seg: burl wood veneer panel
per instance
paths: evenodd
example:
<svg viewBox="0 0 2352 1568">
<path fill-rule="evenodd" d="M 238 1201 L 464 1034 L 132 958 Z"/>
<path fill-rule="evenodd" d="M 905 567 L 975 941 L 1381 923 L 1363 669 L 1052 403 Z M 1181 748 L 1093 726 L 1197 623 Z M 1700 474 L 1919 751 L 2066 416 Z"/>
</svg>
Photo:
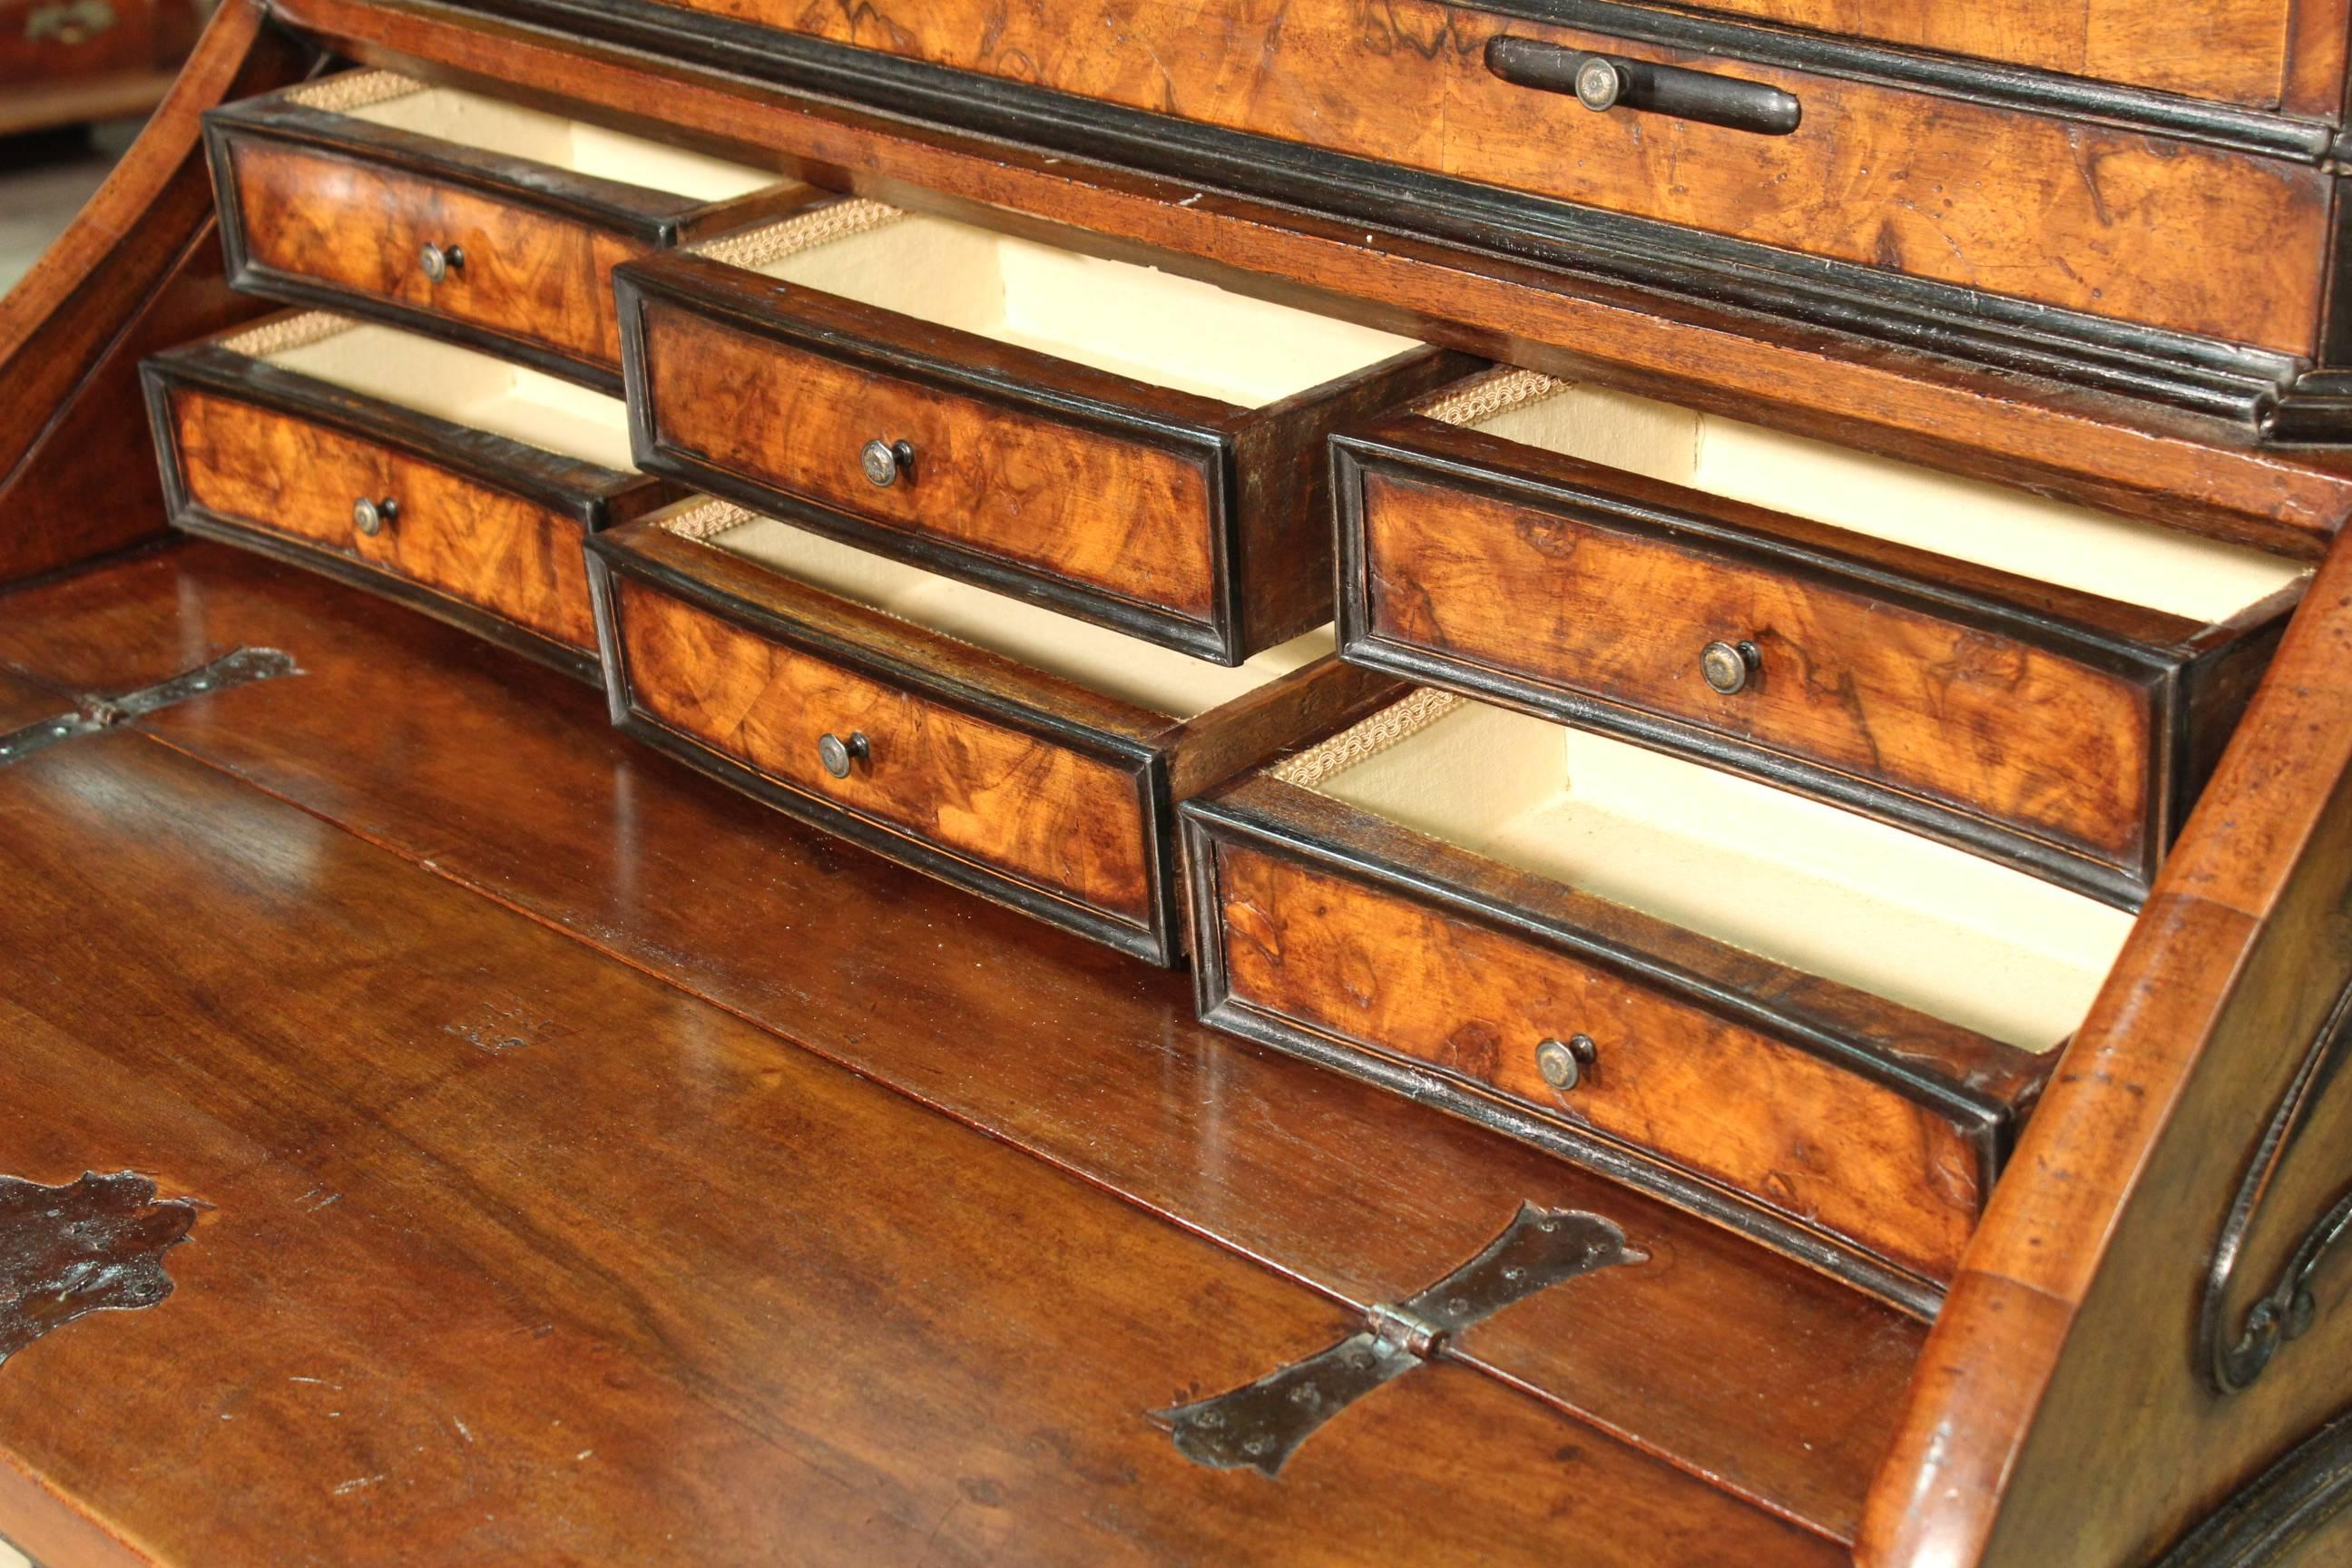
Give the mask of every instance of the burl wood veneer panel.
<svg viewBox="0 0 2352 1568">
<path fill-rule="evenodd" d="M 196 506 L 297 539 L 314 542 L 488 611 L 566 645 L 593 653 L 597 646 L 579 521 L 383 446 L 249 405 L 184 388 L 173 394 L 173 417 L 184 487 Z M 374 536 L 361 534 L 352 524 L 354 501 L 389 497 L 398 501 L 398 516 Z"/>
<path fill-rule="evenodd" d="M 635 699 L 649 715 L 728 756 L 802 792 L 1089 904 L 1146 921 L 1152 907 L 1141 795 L 1136 779 L 1109 765 L 766 641 L 695 607 L 625 583 L 615 585 L 626 606 L 617 620 Z M 872 754 L 840 779 L 825 772 L 817 751 L 821 734 L 866 733 Z"/>
<path fill-rule="evenodd" d="M 546 345 L 575 358 L 613 367 L 619 363 L 618 331 L 610 275 L 614 267 L 644 250 L 615 235 L 378 163 L 244 138 L 232 139 L 232 160 L 249 259 L 258 268 L 372 296 Z M 426 279 L 416 259 L 426 242 L 464 250 L 465 266 L 438 285 Z"/>
<path fill-rule="evenodd" d="M 840 7 L 785 0 L 688 0 L 684 7 L 1155 112 L 2100 314 L 2301 353 L 2313 347 L 2326 255 L 2330 179 L 2317 169 L 2189 142 L 1743 61 L 1694 58 L 1597 34 L 1417 0 L 1369 8 L 1341 0 L 1228 10 L 1205 26 L 1197 6 L 1171 0 L 1048 1 L 1015 7 L 995 0 Z M 1769 138 L 1642 112 L 1591 113 L 1572 98 L 1507 85 L 1484 64 L 1487 41 L 1503 35 L 1639 59 L 1669 59 L 1791 91 L 1804 105 L 1796 133 Z"/>
<path fill-rule="evenodd" d="M 1977 1155 L 1953 1124 L 1891 1089 L 1595 966 L 1536 949 L 1391 894 L 1224 843 L 1216 847 L 1216 886 L 1227 984 L 1234 999 L 1332 1034 L 1401 1053 L 1508 1094 L 1548 1115 L 1654 1150 L 1702 1174 L 1759 1196 L 1796 1218 L 1852 1237 L 1930 1278 L 1950 1275 L 1972 1229 L 1981 1195 Z M 1601 1055 L 1570 1095 L 1552 1091 L 1535 1069 L 1534 1041 L 1582 1032 L 1603 1043 Z"/>
<path fill-rule="evenodd" d="M 656 303 L 646 308 L 646 380 L 658 437 L 740 474 L 895 528 L 929 534 L 1205 620 L 1213 610 L 1210 477 L 1201 460 L 932 387 L 920 385 L 740 332 Z M 859 450 L 876 437 L 909 443 L 917 454 L 913 476 L 887 489 L 871 484 L 859 467 Z"/>
</svg>

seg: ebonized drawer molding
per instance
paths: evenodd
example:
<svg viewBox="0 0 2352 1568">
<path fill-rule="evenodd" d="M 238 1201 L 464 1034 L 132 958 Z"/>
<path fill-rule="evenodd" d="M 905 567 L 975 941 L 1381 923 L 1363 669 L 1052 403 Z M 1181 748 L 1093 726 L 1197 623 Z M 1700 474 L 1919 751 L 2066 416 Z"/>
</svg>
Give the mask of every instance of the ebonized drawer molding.
<svg viewBox="0 0 2352 1568">
<path fill-rule="evenodd" d="M 667 482 L 460 421 L 478 420 L 623 461 L 621 409 L 609 398 L 467 351 L 322 314 L 277 317 L 242 332 L 171 351 L 144 362 L 142 375 L 173 524 L 336 577 L 425 611 L 589 681 L 601 682 L 583 537 L 663 505 L 677 493 Z"/>
<path fill-rule="evenodd" d="M 824 195 L 793 180 L 485 97 L 379 71 L 358 71 L 208 111 L 204 118 L 231 283 L 244 291 L 352 311 L 485 349 L 612 392 L 620 390 L 619 351 L 609 279 L 624 259 L 768 221 Z"/>
<path fill-rule="evenodd" d="M 699 500 L 596 537 L 590 545 L 614 721 L 626 732 L 799 818 L 956 885 L 1161 964 L 1181 963 L 1185 948 L 1172 834 L 1175 804 L 1394 693 L 1392 681 L 1339 662 L 1318 637 L 1230 670 L 1000 597 L 716 501 Z M 1060 674 L 1007 657 L 1004 647 L 1055 659 Z M 1181 719 L 1146 705 L 1146 698 L 1191 710 Z"/>
<path fill-rule="evenodd" d="M 711 247 L 625 266 L 616 276 L 637 463 L 809 528 L 1230 665 L 1331 619 L 1328 467 L 1318 450 L 1329 431 L 1396 398 L 1432 388 L 1475 362 L 1135 265 L 1096 258 L 867 202 L 846 202 Z"/>
<path fill-rule="evenodd" d="M 1183 806 L 1200 1007 L 1210 1023 L 1394 1085 L 1549 1148 L 1588 1138 L 1647 1159 L 1932 1285 L 1949 1279 L 2028 1106 L 2130 928 L 2127 916 L 1852 814 L 1498 709 L 1426 689 L 1315 749 Z"/>
<path fill-rule="evenodd" d="M 1712 761 L 1906 824 L 2126 907 L 2137 907 L 2231 732 L 2303 589 L 2291 564 L 1879 462 L 1659 405 L 1518 372 L 1477 378 L 1443 398 L 1334 438 L 1335 489 L 1340 509 L 1341 647 L 1350 660 Z M 1999 567 L 1996 561 L 2147 595 L 2131 604 Z M 1834 524 L 1729 499 L 1744 487 Z M 1975 559 L 1930 553 L 1905 538 L 1930 537 Z M 2165 562 L 2124 584 L 2135 563 Z"/>
</svg>

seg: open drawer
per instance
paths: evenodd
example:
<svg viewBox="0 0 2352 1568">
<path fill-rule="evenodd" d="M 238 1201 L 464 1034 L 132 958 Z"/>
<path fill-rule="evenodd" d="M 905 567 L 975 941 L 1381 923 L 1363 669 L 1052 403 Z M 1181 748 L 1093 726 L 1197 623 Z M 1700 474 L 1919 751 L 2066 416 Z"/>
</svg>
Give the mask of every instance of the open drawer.
<svg viewBox="0 0 2352 1568">
<path fill-rule="evenodd" d="M 1394 691 L 1393 682 L 1339 662 L 1325 627 L 1233 668 L 1213 665 L 811 534 L 720 500 L 698 500 L 597 537 L 591 545 L 614 721 L 625 731 L 798 817 L 955 884 L 1166 965 L 1183 953 L 1172 831 L 1174 804 L 1330 727 Z"/>
<path fill-rule="evenodd" d="M 1374 1078 L 1538 1142 L 1648 1171 L 1661 1189 L 1808 1256 L 1824 1235 L 1904 1277 L 1948 1281 L 2053 1052 L 2078 1026 L 2133 922 L 2110 906 L 1882 822 L 1662 752 L 1425 689 L 1323 742 L 1183 807 L 1202 1011 L 1213 1024 Z"/>
<path fill-rule="evenodd" d="M 243 290 L 362 313 L 493 351 L 610 391 L 621 385 L 610 272 L 622 259 L 770 220 L 824 195 L 780 175 L 467 91 L 426 84 L 389 71 L 352 71 L 206 112 L 205 121 L 231 284 Z"/>
<path fill-rule="evenodd" d="M 625 413 L 615 398 L 467 350 L 321 312 L 295 312 L 149 359 L 142 371 L 173 524 L 310 567 L 409 604 L 593 681 L 597 679 L 596 641 L 583 536 L 674 499 L 671 487 L 629 469 Z"/>
<path fill-rule="evenodd" d="M 1331 429 L 1465 373 L 1472 360 L 1163 272 L 854 200 L 699 248 L 624 268 L 616 279 L 639 465 L 807 527 L 1220 662 L 1234 664 L 1331 620 L 1331 548 L 1324 441 Z"/>
<path fill-rule="evenodd" d="M 1977 849 L 2125 907 L 2136 907 L 2268 661 L 2306 574 L 2277 559 L 1592 387 L 1507 370 L 1476 377 L 1422 405 L 1334 439 L 1341 533 L 1340 640 L 1349 658 L 1767 777 Z"/>
</svg>

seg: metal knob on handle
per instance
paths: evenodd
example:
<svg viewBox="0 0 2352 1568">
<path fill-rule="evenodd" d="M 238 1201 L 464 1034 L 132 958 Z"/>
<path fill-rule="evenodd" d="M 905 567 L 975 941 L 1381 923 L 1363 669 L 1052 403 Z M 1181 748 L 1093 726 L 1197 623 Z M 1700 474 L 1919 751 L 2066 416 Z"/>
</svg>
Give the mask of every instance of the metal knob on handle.
<svg viewBox="0 0 2352 1568">
<path fill-rule="evenodd" d="M 1546 1039 L 1536 1049 L 1536 1065 L 1546 1084 L 1558 1092 L 1565 1093 L 1578 1087 L 1584 1074 L 1597 1060 L 1597 1046 L 1588 1035 L 1575 1034 L 1567 1040 Z"/>
<path fill-rule="evenodd" d="M 1731 696 L 1745 690 L 1760 669 L 1761 652 L 1752 641 L 1742 640 L 1736 643 L 1722 641 L 1709 642 L 1702 651 L 1700 661 L 1701 673 L 1707 685 L 1719 695 Z"/>
<path fill-rule="evenodd" d="M 1790 93 L 1764 83 L 1622 57 L 1581 51 L 1527 37 L 1504 35 L 1490 39 L 1484 58 L 1490 72 L 1501 80 L 1531 89 L 1573 95 L 1583 106 L 1599 113 L 1623 108 L 1762 135 L 1788 135 L 1797 131 L 1802 117 L 1801 100 Z"/>
<path fill-rule="evenodd" d="M 820 759 L 827 773 L 836 779 L 848 777 L 856 763 L 870 758 L 870 746 L 867 737 L 862 732 L 854 732 L 845 740 L 828 731 L 821 737 L 819 743 Z"/>
<path fill-rule="evenodd" d="M 455 246 L 446 247 L 428 242 L 423 245 L 419 254 L 420 267 L 427 281 L 436 284 L 443 282 L 464 267 L 465 254 L 462 247 Z"/>
<path fill-rule="evenodd" d="M 396 521 L 400 510 L 398 502 L 392 497 L 379 499 L 362 498 L 354 502 L 352 513 L 353 526 L 360 534 L 371 537 L 380 534 L 385 527 Z"/>
<path fill-rule="evenodd" d="M 903 477 L 911 478 L 916 457 L 912 444 L 903 440 L 892 442 L 877 439 L 867 442 L 860 453 L 860 465 L 866 478 L 877 488 L 889 488 Z"/>
</svg>

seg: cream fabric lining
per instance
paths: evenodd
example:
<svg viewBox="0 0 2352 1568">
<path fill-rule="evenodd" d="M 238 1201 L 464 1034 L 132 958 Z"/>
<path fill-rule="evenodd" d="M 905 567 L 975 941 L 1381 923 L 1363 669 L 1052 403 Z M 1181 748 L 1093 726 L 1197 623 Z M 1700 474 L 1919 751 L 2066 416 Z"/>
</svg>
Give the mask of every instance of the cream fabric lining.
<svg viewBox="0 0 2352 1568">
<path fill-rule="evenodd" d="M 1414 342 L 1236 294 L 1148 267 L 1087 257 L 931 216 L 901 212 L 871 201 L 852 201 L 705 246 L 702 252 L 773 278 L 1129 377 L 1247 407 L 1259 407 L 1333 381 L 1419 346 Z"/>
<path fill-rule="evenodd" d="M 778 174 L 457 89 L 436 86 L 390 71 L 362 70 L 333 76 L 292 90 L 290 100 L 305 107 L 488 152 L 702 202 L 726 201 L 784 183 Z"/>
<path fill-rule="evenodd" d="M 2132 926 L 2132 916 L 2007 868 L 1842 809 L 1640 747 L 1443 694 L 1421 692 L 1280 765 L 1277 775 L 1425 834 L 2036 1052 L 2053 1048 L 2077 1028 Z"/>
<path fill-rule="evenodd" d="M 786 525 L 728 502 L 706 500 L 686 504 L 661 518 L 661 525 L 684 538 L 694 539 L 947 637 L 1045 669 L 1101 693 L 1177 719 L 1188 719 L 1226 704 L 1333 651 L 1334 636 L 1328 626 L 1263 652 L 1238 668 L 1216 665 Z"/>
<path fill-rule="evenodd" d="M 1761 428 L 1636 396 L 1514 369 L 1482 376 L 1424 403 L 1418 411 L 1444 422 L 2011 573 L 2209 623 L 2224 621 L 2304 576 L 2304 568 L 2263 553 Z"/>
<path fill-rule="evenodd" d="M 467 349 L 324 312 L 313 311 L 273 319 L 220 342 L 226 349 L 373 397 L 617 471 L 634 471 L 625 410 L 620 400 Z"/>
</svg>

